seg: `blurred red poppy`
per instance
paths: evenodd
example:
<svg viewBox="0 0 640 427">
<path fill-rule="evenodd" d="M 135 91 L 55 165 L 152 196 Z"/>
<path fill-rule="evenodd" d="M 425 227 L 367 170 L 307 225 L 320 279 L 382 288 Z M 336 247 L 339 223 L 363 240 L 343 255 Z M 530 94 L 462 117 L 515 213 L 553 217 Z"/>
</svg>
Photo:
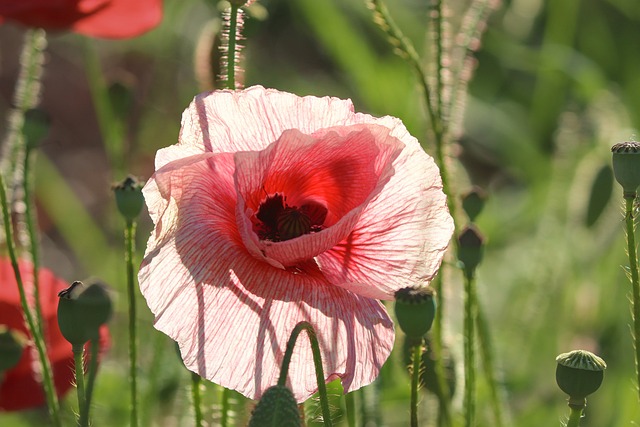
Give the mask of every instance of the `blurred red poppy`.
<svg viewBox="0 0 640 427">
<path fill-rule="evenodd" d="M 60 331 L 57 322 L 58 292 L 68 287 L 66 282 L 54 276 L 53 272 L 42 268 L 39 273 L 40 298 L 42 310 L 45 341 L 53 372 L 55 389 L 58 396 L 64 395 L 74 383 L 74 365 L 71 344 L 65 340 Z M 0 411 L 15 411 L 39 406 L 45 404 L 45 398 L 42 386 L 38 379 L 37 353 L 34 345 L 27 345 L 18 364 L 13 368 L 0 375 Z M 9 329 L 17 330 L 30 337 L 25 324 L 17 286 L 10 260 L 0 257 L 0 325 L 4 325 Z M 33 295 L 33 268 L 30 262 L 23 260 L 19 262 L 19 267 L 28 297 Z M 100 346 L 103 351 L 109 345 L 109 336 L 107 328 L 103 326 L 100 332 Z"/>
<path fill-rule="evenodd" d="M 29 27 L 39 27 L 48 30 L 67 30 L 94 37 L 117 39 L 136 37 L 154 28 L 160 23 L 162 16 L 162 0 L 10 0 L 0 0 L 0 22 L 5 20 L 18 22 Z"/>
</svg>

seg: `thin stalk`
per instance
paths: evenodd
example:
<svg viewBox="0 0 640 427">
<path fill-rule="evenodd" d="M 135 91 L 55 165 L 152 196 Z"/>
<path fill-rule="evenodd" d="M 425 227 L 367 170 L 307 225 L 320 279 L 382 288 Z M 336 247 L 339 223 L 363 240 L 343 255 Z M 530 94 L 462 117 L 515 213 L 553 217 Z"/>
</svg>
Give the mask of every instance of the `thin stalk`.
<svg viewBox="0 0 640 427">
<path fill-rule="evenodd" d="M 640 286 L 638 270 L 638 264 L 636 252 L 635 233 L 635 224 L 633 208 L 635 196 L 625 196 L 625 215 L 627 242 L 627 249 L 629 260 L 629 272 L 632 284 L 632 289 L 633 299 L 632 304 L 633 322 L 636 378 L 637 378 L 637 388 L 640 400 L 640 307 Z"/>
<path fill-rule="evenodd" d="M 581 408 L 570 406 L 570 416 L 568 421 L 566 425 L 566 427 L 579 427 L 583 411 L 583 408 Z"/>
<path fill-rule="evenodd" d="M 42 71 L 42 65 L 44 61 L 44 53 L 47 43 L 45 30 L 40 29 L 29 29 L 26 33 L 20 60 L 20 69 L 15 88 L 13 103 L 14 108 L 8 116 L 8 132 L 3 143 L 2 159 L 0 166 L 0 173 L 17 183 L 22 181 L 21 175 L 22 171 L 18 168 L 22 163 L 25 148 L 22 134 L 25 118 L 25 112 L 34 107 L 38 104 L 40 94 Z M 9 188 L 7 200 L 12 200 L 13 190 Z"/>
<path fill-rule="evenodd" d="M 4 142 L 1 171 L 3 175 L 11 177 L 13 185 L 20 183 L 23 185 L 23 195 L 26 208 L 26 216 L 28 236 L 30 242 L 33 267 L 33 288 L 36 322 L 40 336 L 44 337 L 41 303 L 39 293 L 39 282 L 38 278 L 39 262 L 37 239 L 37 232 L 34 226 L 33 203 L 31 192 L 31 182 L 32 174 L 30 170 L 29 149 L 23 134 L 26 112 L 37 105 L 39 101 L 44 53 L 47 44 L 45 31 L 40 29 L 31 29 L 27 31 L 20 59 L 20 69 L 14 96 L 14 109 L 9 115 L 8 127 L 9 131 Z M 8 199 L 13 201 L 13 192 L 10 188 Z M 19 237 L 18 242 L 23 242 Z"/>
<path fill-rule="evenodd" d="M 362 425 L 368 425 L 374 417 L 370 413 L 369 408 L 367 402 L 367 395 L 366 395 L 368 388 L 360 388 L 352 393 L 358 393 L 359 397 L 361 422 Z"/>
<path fill-rule="evenodd" d="M 475 427 L 475 321 L 476 315 L 475 292 L 475 278 L 465 275 L 464 312 L 464 361 L 465 389 L 463 405 L 465 424 L 466 427 Z"/>
<path fill-rule="evenodd" d="M 28 304 L 24 287 L 19 267 L 15 249 L 7 198 L 3 176 L 0 173 L 0 203 L 2 211 L 7 247 L 9 255 L 14 272 L 19 292 L 22 309 L 27 322 L 27 326 L 35 344 L 42 369 L 42 377 L 45 394 L 52 424 L 56 427 L 62 427 L 60 416 L 58 399 L 53 384 L 53 380 L 51 368 L 46 352 L 44 340 L 40 333 Z"/>
<path fill-rule="evenodd" d="M 95 380 L 97 375 L 98 361 L 98 357 L 100 345 L 99 342 L 99 338 L 91 339 L 90 350 L 91 351 L 90 356 L 88 374 L 86 389 L 86 416 L 88 420 L 91 407 L 93 392 L 95 384 Z"/>
<path fill-rule="evenodd" d="M 348 427 L 356 427 L 356 412 L 355 397 L 353 392 L 345 394 L 345 403 Z"/>
<path fill-rule="evenodd" d="M 230 9 L 228 42 L 227 63 L 227 88 L 232 90 L 236 88 L 235 75 L 236 48 L 237 40 L 238 18 L 239 8 L 236 4 L 231 4 Z"/>
<path fill-rule="evenodd" d="M 191 380 L 192 402 L 194 410 L 195 424 L 196 427 L 203 427 L 203 416 L 201 408 L 201 389 L 200 391 L 201 383 L 201 378 L 198 374 L 191 372 Z"/>
<path fill-rule="evenodd" d="M 27 232 L 29 243 L 29 250 L 33 267 L 33 280 L 35 305 L 35 311 L 40 335 L 44 337 L 42 310 L 40 300 L 39 283 L 40 257 L 37 222 L 34 206 L 33 186 L 34 170 L 33 166 L 34 162 L 33 154 L 33 150 L 27 147 L 25 151 L 24 162 L 23 191 L 25 207 L 25 217 Z"/>
<path fill-rule="evenodd" d="M 125 157 L 124 135 L 123 124 L 116 115 L 109 94 L 107 85 L 102 70 L 99 56 L 95 49 L 95 45 L 91 39 L 86 38 L 84 46 L 85 69 L 95 111 L 100 131 L 111 168 L 112 172 L 117 176 L 121 176 L 126 168 L 127 155 Z"/>
<path fill-rule="evenodd" d="M 445 371 L 442 354 L 443 354 L 443 327 L 444 317 L 443 313 L 444 301 L 444 294 L 442 291 L 442 274 L 438 274 L 432 283 L 436 291 L 436 305 L 438 308 L 435 312 L 435 317 L 432 329 L 432 341 L 431 345 L 434 356 L 434 367 L 437 380 L 439 407 L 438 426 L 451 426 L 452 422 L 449 395 L 449 388 L 446 380 Z"/>
<path fill-rule="evenodd" d="M 443 73 L 444 71 L 444 49 L 443 26 L 443 6 L 441 0 L 436 0 L 434 6 L 433 5 L 436 14 L 435 18 L 436 52 L 436 98 L 437 96 L 436 105 L 436 113 L 442 122 L 443 128 L 447 125 L 444 121 L 444 113 L 442 100 L 444 93 Z"/>
<path fill-rule="evenodd" d="M 84 345 L 73 345 L 72 351 L 73 350 L 75 369 L 75 375 L 77 396 L 79 411 L 79 418 L 78 423 L 80 427 L 88 427 L 88 412 L 84 376 Z"/>
<path fill-rule="evenodd" d="M 221 398 L 221 418 L 220 423 L 221 427 L 228 427 L 229 423 L 230 403 L 230 391 L 226 388 L 222 387 Z"/>
<path fill-rule="evenodd" d="M 411 388 L 410 408 L 411 418 L 411 427 L 418 427 L 418 395 L 420 371 L 420 365 L 422 354 L 422 340 L 413 346 L 412 367 Z"/>
<path fill-rule="evenodd" d="M 297 338 L 302 330 L 306 330 L 310 341 L 314 362 L 318 391 L 323 417 L 324 427 L 332 427 L 330 412 L 327 395 L 324 373 L 319 345 L 316 333 L 312 325 L 307 322 L 300 322 L 294 328 L 287 343 L 286 350 L 283 359 L 280 376 L 278 382 L 278 386 L 285 386 L 291 359 Z"/>
<path fill-rule="evenodd" d="M 127 274 L 127 285 L 129 309 L 129 355 L 130 369 L 129 373 L 130 389 L 130 423 L 132 427 L 137 427 L 138 423 L 137 384 L 137 347 L 136 324 L 136 306 L 135 297 L 134 266 L 133 262 L 135 231 L 135 222 L 128 220 L 125 229 L 125 242 L 126 248 L 125 255 L 125 259 Z"/>
<path fill-rule="evenodd" d="M 306 427 L 307 423 L 306 422 L 306 416 L 305 403 L 299 403 L 298 406 L 299 415 L 302 427 Z"/>
<path fill-rule="evenodd" d="M 488 385 L 491 398 L 491 406 L 493 410 L 495 419 L 495 427 L 501 427 L 505 425 L 504 416 L 502 409 L 502 402 L 500 396 L 500 392 L 495 372 L 493 349 L 489 332 L 488 325 L 479 301 L 476 301 L 476 313 L 477 335 L 481 359 L 485 377 Z"/>
<path fill-rule="evenodd" d="M 395 46 L 406 58 L 418 76 L 420 85 L 422 87 L 427 108 L 427 112 L 431 121 L 432 128 L 437 140 L 442 140 L 443 132 L 443 128 L 441 118 L 437 113 L 432 100 L 433 96 L 428 83 L 428 78 L 422 66 L 421 61 L 412 43 L 403 33 L 400 28 L 392 18 L 386 6 L 382 0 L 371 0 L 371 4 L 381 20 L 379 25 L 392 39 Z"/>
</svg>

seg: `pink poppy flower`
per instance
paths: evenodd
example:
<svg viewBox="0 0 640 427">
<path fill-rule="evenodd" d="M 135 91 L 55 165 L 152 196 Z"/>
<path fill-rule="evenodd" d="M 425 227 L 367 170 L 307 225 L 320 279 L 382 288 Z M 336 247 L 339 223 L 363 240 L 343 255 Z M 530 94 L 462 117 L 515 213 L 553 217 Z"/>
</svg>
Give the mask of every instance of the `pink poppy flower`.
<svg viewBox="0 0 640 427">
<path fill-rule="evenodd" d="M 183 115 L 179 143 L 156 153 L 156 171 L 143 190 L 154 226 L 139 274 L 140 287 L 155 318 L 155 326 L 178 342 L 186 366 L 209 380 L 258 400 L 266 388 L 276 383 L 285 346 L 293 327 L 300 321 L 309 321 L 318 332 L 327 382 L 340 377 L 345 393 L 373 382 L 395 342 L 393 324 L 380 299 L 392 299 L 397 288 L 428 283 L 437 272 L 453 230 L 437 167 L 398 119 L 355 113 L 351 101 L 332 98 L 302 97 L 257 86 L 240 91 L 219 91 L 198 95 Z M 303 336 L 297 343 L 289 374 L 289 384 L 298 402 L 308 399 L 317 389 L 310 346 Z"/>
</svg>

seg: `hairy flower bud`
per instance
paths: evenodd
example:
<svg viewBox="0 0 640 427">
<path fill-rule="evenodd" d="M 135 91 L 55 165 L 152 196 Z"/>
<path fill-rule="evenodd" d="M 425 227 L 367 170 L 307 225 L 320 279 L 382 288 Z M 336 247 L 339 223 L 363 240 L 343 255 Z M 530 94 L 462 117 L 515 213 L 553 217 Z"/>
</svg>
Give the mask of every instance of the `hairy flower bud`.
<svg viewBox="0 0 640 427">
<path fill-rule="evenodd" d="M 640 186 L 640 143 L 632 141 L 630 142 L 624 142 L 613 145 L 611 149 L 612 153 L 612 159 L 614 175 L 619 184 L 623 187 L 623 191 L 624 197 L 630 197 L 635 198 L 638 186 Z"/>
<path fill-rule="evenodd" d="M 142 184 L 133 176 L 130 175 L 121 182 L 116 184 L 112 187 L 114 192 L 118 209 L 122 216 L 128 221 L 133 221 L 139 216 L 144 204 L 144 198 L 142 192 Z"/>
<path fill-rule="evenodd" d="M 296 401 L 291 391 L 287 387 L 276 385 L 267 389 L 253 411 L 248 427 L 295 427 L 302 426 L 301 420 Z"/>
<path fill-rule="evenodd" d="M 587 396 L 597 391 L 602 383 L 604 376 L 604 371 L 607 366 L 603 359 L 590 352 L 583 350 L 575 350 L 570 352 L 561 354 L 557 357 L 556 381 L 561 390 L 569 395 L 569 406 L 583 407 Z"/>
<path fill-rule="evenodd" d="M 395 294 L 396 301 L 395 306 L 395 313 L 400 327 L 407 336 L 412 340 L 419 341 L 430 330 L 435 316 L 436 304 L 434 296 L 436 291 L 429 287 L 408 287 L 398 290 Z"/>
<path fill-rule="evenodd" d="M 108 321 L 112 312 L 112 303 L 107 291 L 103 285 L 97 282 L 89 285 L 77 281 L 72 283 L 70 287 L 58 293 L 59 300 L 58 309 L 58 322 L 63 336 L 73 345 L 82 345 L 91 339 L 99 337 L 99 328 Z"/>
<path fill-rule="evenodd" d="M 465 195 L 462 199 L 462 206 L 469 219 L 470 222 L 473 222 L 477 216 L 481 212 L 484 207 L 486 196 L 485 192 L 479 187 L 473 187 L 471 191 Z"/>
<path fill-rule="evenodd" d="M 474 275 L 477 267 L 482 260 L 484 247 L 484 239 L 482 235 L 476 227 L 470 224 L 469 226 L 465 227 L 458 238 L 459 247 L 458 256 L 459 261 L 462 263 L 463 272 L 467 278 L 472 278 Z"/>
</svg>

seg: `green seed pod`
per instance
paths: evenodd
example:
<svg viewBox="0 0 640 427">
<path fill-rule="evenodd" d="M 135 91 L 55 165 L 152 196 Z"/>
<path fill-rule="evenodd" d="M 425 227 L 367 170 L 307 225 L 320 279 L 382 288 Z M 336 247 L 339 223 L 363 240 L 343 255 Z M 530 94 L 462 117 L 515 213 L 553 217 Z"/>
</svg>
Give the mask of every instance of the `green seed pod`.
<svg viewBox="0 0 640 427">
<path fill-rule="evenodd" d="M 473 225 L 467 225 L 458 238 L 459 247 L 458 258 L 462 265 L 463 271 L 466 277 L 469 279 L 473 277 L 476 269 L 483 257 L 484 243 L 484 238 L 477 228 Z"/>
<path fill-rule="evenodd" d="M 478 187 L 473 187 L 471 191 L 465 195 L 462 199 L 462 206 L 469 219 L 470 222 L 474 222 L 474 221 L 477 216 L 482 210 L 485 203 L 486 195 L 482 189 Z"/>
<path fill-rule="evenodd" d="M 611 149 L 612 153 L 612 159 L 614 175 L 619 184 L 623 187 L 623 194 L 625 198 L 635 198 L 638 186 L 640 186 L 640 143 L 632 141 L 630 142 L 624 142 L 613 145 Z"/>
<path fill-rule="evenodd" d="M 435 293 L 432 288 L 424 286 L 425 287 L 409 287 L 398 290 L 395 294 L 395 312 L 398 323 L 403 332 L 411 339 L 415 341 L 420 341 L 425 334 L 430 330 L 434 319 L 436 310 Z"/>
<path fill-rule="evenodd" d="M 85 286 L 81 281 L 76 281 L 68 288 L 59 293 L 58 316 L 58 323 L 63 336 L 73 345 L 82 345 L 91 339 L 98 338 L 100 326 L 106 323 L 110 318 L 112 311 L 111 299 L 105 287 L 97 282 Z"/>
<path fill-rule="evenodd" d="M 556 374 L 556 381 L 560 389 L 564 392 L 569 395 L 569 406 L 584 407 L 586 397 L 598 390 L 603 381 L 606 364 L 601 358 L 590 352 L 583 350 L 575 350 L 570 352 L 561 354 L 556 358 L 557 365 Z"/>
<path fill-rule="evenodd" d="M 301 418 L 296 401 L 291 391 L 287 387 L 276 385 L 267 389 L 253 411 L 248 427 L 298 427 L 302 426 Z"/>
<path fill-rule="evenodd" d="M 142 193 L 142 189 L 143 185 L 133 176 L 129 175 L 123 181 L 112 186 L 115 196 L 118 209 L 122 216 L 128 221 L 134 221 L 139 216 L 144 204 L 144 197 Z"/>
<path fill-rule="evenodd" d="M 16 366 L 21 359 L 24 349 L 27 345 L 28 341 L 27 337 L 23 333 L 18 330 L 10 329 L 5 325 L 0 325 L 0 378 L 2 372 L 6 371 Z"/>
</svg>

